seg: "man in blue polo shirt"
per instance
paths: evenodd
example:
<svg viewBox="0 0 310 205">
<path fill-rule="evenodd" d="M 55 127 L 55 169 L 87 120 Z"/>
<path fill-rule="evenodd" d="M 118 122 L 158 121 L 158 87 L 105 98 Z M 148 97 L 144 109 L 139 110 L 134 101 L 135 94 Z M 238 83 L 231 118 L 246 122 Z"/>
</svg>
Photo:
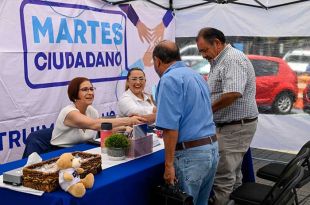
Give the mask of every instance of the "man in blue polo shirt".
<svg viewBox="0 0 310 205">
<path fill-rule="evenodd" d="M 157 88 L 156 97 L 157 107 L 156 126 L 163 131 L 163 137 L 165 145 L 165 168 L 164 179 L 169 184 L 174 184 L 176 179 L 183 190 L 194 197 L 194 203 L 198 205 L 204 205 L 208 204 L 208 200 L 218 162 L 218 146 L 212 114 L 210 94 L 205 80 L 197 73 L 188 67 L 181 61 L 179 49 L 175 43 L 168 41 L 161 41 L 154 49 L 153 54 L 154 66 L 157 73 L 161 78 Z"/>
</svg>

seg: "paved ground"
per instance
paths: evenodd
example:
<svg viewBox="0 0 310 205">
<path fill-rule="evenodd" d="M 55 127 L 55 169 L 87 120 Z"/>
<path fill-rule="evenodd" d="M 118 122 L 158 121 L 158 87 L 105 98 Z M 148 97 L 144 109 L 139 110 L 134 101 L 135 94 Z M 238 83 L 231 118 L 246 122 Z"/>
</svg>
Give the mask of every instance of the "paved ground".
<svg viewBox="0 0 310 205">
<path fill-rule="evenodd" d="M 266 150 L 252 148 L 252 154 L 254 166 L 255 171 L 261 167 L 273 161 L 275 161 L 288 162 L 294 155 L 274 151 L 270 151 Z M 300 202 L 300 205 L 310 205 L 310 182 L 306 185 L 298 190 L 298 198 Z M 265 180 L 256 177 L 256 181 L 259 183 L 268 184 L 268 185 L 273 184 L 269 181 Z"/>
</svg>

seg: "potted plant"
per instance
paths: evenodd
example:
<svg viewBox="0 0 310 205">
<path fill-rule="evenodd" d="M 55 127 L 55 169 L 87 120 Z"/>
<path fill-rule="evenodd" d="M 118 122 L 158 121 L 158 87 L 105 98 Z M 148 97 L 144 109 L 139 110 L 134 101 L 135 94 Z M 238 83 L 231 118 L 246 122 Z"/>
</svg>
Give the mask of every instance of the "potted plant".
<svg viewBox="0 0 310 205">
<path fill-rule="evenodd" d="M 107 149 L 107 153 L 109 157 L 110 155 L 110 159 L 115 160 L 121 160 L 125 159 L 125 152 L 127 148 L 128 148 L 130 144 L 128 139 L 125 135 L 117 133 L 118 134 L 113 134 L 106 139 L 105 142 L 105 146 Z"/>
</svg>

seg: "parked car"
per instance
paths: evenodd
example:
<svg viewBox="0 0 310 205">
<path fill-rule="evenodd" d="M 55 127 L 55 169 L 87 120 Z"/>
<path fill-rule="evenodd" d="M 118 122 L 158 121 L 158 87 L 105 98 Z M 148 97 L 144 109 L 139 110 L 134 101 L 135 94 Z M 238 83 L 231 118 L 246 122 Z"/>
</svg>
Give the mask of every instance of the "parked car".
<svg viewBox="0 0 310 205">
<path fill-rule="evenodd" d="M 297 83 L 297 77 L 288 64 L 284 60 L 280 58 L 264 56 L 252 55 L 248 55 L 254 67 L 256 76 L 256 100 L 257 104 L 261 110 L 270 110 L 274 112 L 274 113 L 283 114 L 291 113 L 290 112 L 297 97 L 298 90 Z M 190 44 L 180 49 L 181 57 L 184 62 L 189 66 L 204 76 L 207 81 L 207 76 L 210 70 L 210 65 L 208 61 L 204 59 L 199 53 L 196 44 Z"/>
<path fill-rule="evenodd" d="M 303 97 L 303 108 L 304 112 L 306 112 L 310 114 L 310 81 L 309 81 L 305 89 L 304 88 Z"/>
<path fill-rule="evenodd" d="M 302 73 L 305 72 L 307 67 L 310 63 L 310 48 L 302 48 L 298 49 L 292 50 L 285 54 L 285 55 L 283 58 L 289 65 L 292 69 L 294 71 L 298 73 Z"/>
<path fill-rule="evenodd" d="M 248 55 L 248 56 L 252 63 L 255 70 L 256 80 L 256 100 L 257 104 L 260 108 L 271 109 L 274 113 L 283 114 L 291 113 L 290 112 L 297 97 L 298 93 L 297 81 L 297 77 L 290 67 L 283 59 L 274 57 L 254 55 Z"/>
<path fill-rule="evenodd" d="M 180 52 L 182 60 L 186 63 L 186 65 L 190 67 L 196 71 L 201 74 L 205 77 L 210 71 L 210 66 L 209 62 L 200 55 L 197 47 L 196 44 L 189 44 L 191 45 L 187 45 L 180 49 Z"/>
</svg>

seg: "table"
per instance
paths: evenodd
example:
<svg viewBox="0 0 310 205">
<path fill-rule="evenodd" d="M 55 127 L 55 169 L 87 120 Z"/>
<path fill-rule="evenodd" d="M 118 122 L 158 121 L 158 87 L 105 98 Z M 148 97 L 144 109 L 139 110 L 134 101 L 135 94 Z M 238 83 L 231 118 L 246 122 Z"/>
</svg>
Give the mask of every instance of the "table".
<svg viewBox="0 0 310 205">
<path fill-rule="evenodd" d="M 48 204 L 55 205 L 100 205 L 114 205 L 118 204 L 127 205 L 127 204 L 142 205 L 148 204 L 151 187 L 159 184 L 162 180 L 164 169 L 164 150 L 161 150 L 149 155 L 121 164 L 104 170 L 95 176 L 95 183 L 93 188 L 88 190 L 87 191 L 83 198 L 76 198 L 60 189 L 54 192 L 49 193 L 45 193 L 41 196 L 37 196 L 29 194 L 14 191 L 7 189 L 0 188 L 0 192 L 1 204 L 6 205 L 6 204 L 15 205 L 23 203 L 27 200 L 27 204 L 38 205 Z M 42 155 L 43 160 L 58 156 L 64 152 L 81 151 L 94 148 L 96 146 L 85 144 L 70 148 L 66 148 Z M 0 174 L 6 171 L 23 166 L 27 161 L 25 159 L 5 164 L 0 166 Z"/>
<path fill-rule="evenodd" d="M 151 188 L 163 182 L 162 178 L 164 171 L 164 150 L 161 150 L 154 153 L 104 170 L 95 176 L 95 183 L 93 188 L 88 190 L 87 191 L 83 198 L 76 198 L 60 189 L 54 192 L 46 193 L 39 197 L 34 195 L 13 191 L 8 189 L 0 188 L 0 192 L 1 204 L 5 205 L 7 204 L 14 205 L 20 204 L 27 201 L 27 204 L 38 205 L 85 205 L 125 205 L 129 204 L 140 205 L 145 205 L 149 203 Z M 66 148 L 42 155 L 43 161 L 60 155 L 65 152 L 82 151 L 94 148 L 94 145 L 82 144 L 70 148 Z M 250 151 L 248 151 L 244 159 L 243 166 L 244 181 L 253 181 L 254 177 L 252 160 Z M 20 167 L 26 163 L 26 159 L 22 159 L 17 161 L 5 164 L 0 166 L 0 174 L 6 171 Z"/>
</svg>

